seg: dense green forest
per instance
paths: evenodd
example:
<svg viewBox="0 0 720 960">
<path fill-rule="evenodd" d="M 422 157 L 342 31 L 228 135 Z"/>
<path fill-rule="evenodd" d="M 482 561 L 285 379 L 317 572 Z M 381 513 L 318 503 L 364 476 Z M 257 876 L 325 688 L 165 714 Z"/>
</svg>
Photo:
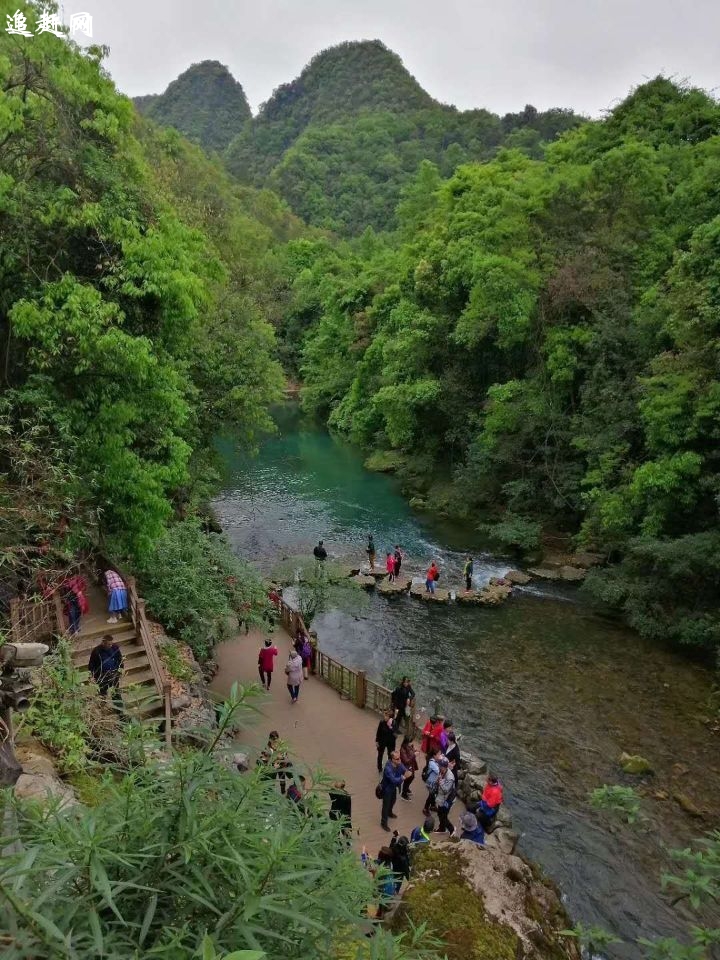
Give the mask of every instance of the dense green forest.
<svg viewBox="0 0 720 960">
<path fill-rule="evenodd" d="M 281 394 L 283 376 L 276 354 L 273 324 L 285 282 L 278 272 L 276 251 L 284 241 L 301 233 L 301 225 L 277 196 L 234 184 L 222 168 L 172 130 L 162 131 L 139 119 L 130 101 L 119 95 L 102 69 L 99 49 L 84 56 L 49 34 L 26 39 L 3 34 L 0 168 L 2 253 L 0 257 L 1 430 L 3 543 L 20 568 L 40 542 L 68 557 L 88 541 L 101 542 L 113 555 L 134 562 L 147 557 L 168 522 L 182 515 L 207 493 L 212 474 L 208 443 L 221 423 L 234 423 L 250 449 L 270 424 L 266 407 Z"/>
<path fill-rule="evenodd" d="M 630 623 L 646 635 L 717 648 L 720 643 L 720 522 L 718 332 L 720 277 L 720 106 L 705 93 L 658 78 L 638 88 L 604 120 L 587 123 L 546 148 L 543 159 L 504 149 L 489 163 L 463 165 L 445 182 L 436 166 L 426 161 L 403 191 L 395 233 L 380 236 L 369 230 L 353 243 L 301 240 L 289 246 L 295 262 L 294 305 L 282 333 L 303 376 L 305 405 L 366 448 L 388 452 L 387 461 L 399 463 L 408 488 L 424 496 L 427 507 L 473 518 L 494 517 L 494 533 L 508 545 L 534 550 L 542 527 L 562 530 L 620 562 L 591 577 L 587 590 L 625 611 Z"/>
<path fill-rule="evenodd" d="M 540 158 L 544 145 L 581 121 L 571 110 L 555 109 L 540 113 L 529 105 L 521 112 L 500 117 L 484 109 L 464 111 L 436 102 L 405 69 L 399 57 L 378 41 L 343 43 L 318 54 L 294 81 L 280 86 L 252 119 L 239 86 L 215 61 L 194 65 L 159 96 L 139 97 L 134 101 L 141 111 L 159 123 L 172 126 L 206 146 L 216 149 L 229 144 L 223 156 L 230 172 L 242 183 L 276 190 L 308 224 L 348 236 L 357 235 L 369 226 L 382 231 L 393 227 L 401 189 L 413 177 L 422 160 L 433 160 L 446 178 L 463 162 L 492 158 L 500 146 L 511 146 Z"/>
<path fill-rule="evenodd" d="M 206 61 L 200 64 L 194 64 L 169 85 L 163 94 L 135 98 L 135 103 L 140 112 L 161 125 L 173 127 L 208 151 L 222 152 L 251 116 L 251 111 L 242 87 L 231 75 L 227 69 L 217 61 Z"/>
</svg>

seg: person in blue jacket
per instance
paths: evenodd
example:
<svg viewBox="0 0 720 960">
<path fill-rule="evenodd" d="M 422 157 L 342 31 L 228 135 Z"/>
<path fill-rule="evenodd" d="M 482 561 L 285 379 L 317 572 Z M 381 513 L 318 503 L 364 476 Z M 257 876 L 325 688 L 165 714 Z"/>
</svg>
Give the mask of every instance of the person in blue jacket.
<svg viewBox="0 0 720 960">
<path fill-rule="evenodd" d="M 393 750 L 390 756 L 390 760 L 385 764 L 381 784 L 382 801 L 381 818 L 381 827 L 386 831 L 391 832 L 388 823 L 388 818 L 397 818 L 393 811 L 398 789 L 402 784 L 404 780 L 412 775 L 412 771 L 407 770 L 400 760 L 400 755 L 397 750 Z"/>
<path fill-rule="evenodd" d="M 410 838 L 411 845 L 416 846 L 430 843 L 430 835 L 435 831 L 435 821 L 433 817 L 429 817 L 424 820 L 423 825 L 414 828 L 411 833 Z"/>
<path fill-rule="evenodd" d="M 484 845 L 485 835 L 483 830 L 474 814 L 468 812 L 461 817 L 461 825 L 462 831 L 460 835 L 460 840 L 469 840 L 479 845 Z"/>
</svg>

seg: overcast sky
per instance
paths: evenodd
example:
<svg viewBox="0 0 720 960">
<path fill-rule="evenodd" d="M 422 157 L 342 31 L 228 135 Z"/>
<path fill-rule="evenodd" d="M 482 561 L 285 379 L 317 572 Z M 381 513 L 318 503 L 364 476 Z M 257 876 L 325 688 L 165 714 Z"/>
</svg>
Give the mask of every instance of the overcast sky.
<svg viewBox="0 0 720 960">
<path fill-rule="evenodd" d="M 172 79 L 194 62 L 212 58 L 223 62 L 243 85 L 254 112 L 278 84 L 294 79 L 314 53 L 343 40 L 378 38 L 400 55 L 408 69 L 434 98 L 463 108 L 484 107 L 502 113 L 534 103 L 539 109 L 563 105 L 594 116 L 624 97 L 631 87 L 661 72 L 720 93 L 720 0 L 491 0 L 251 0 L 63 0 L 65 16 L 82 10 L 92 14 L 94 41 L 110 46 L 109 68 L 120 89 L 130 95 L 162 92 Z"/>
</svg>

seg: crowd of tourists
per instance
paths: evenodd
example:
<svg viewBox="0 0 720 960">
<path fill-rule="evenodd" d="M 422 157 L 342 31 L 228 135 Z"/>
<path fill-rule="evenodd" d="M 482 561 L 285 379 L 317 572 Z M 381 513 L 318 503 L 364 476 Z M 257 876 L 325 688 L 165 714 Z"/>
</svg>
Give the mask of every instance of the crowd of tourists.
<svg viewBox="0 0 720 960">
<path fill-rule="evenodd" d="M 415 695 L 410 677 L 404 676 L 391 693 L 391 706 L 378 723 L 375 740 L 377 768 L 380 778 L 375 791 L 380 804 L 380 825 L 392 837 L 381 847 L 376 858 L 371 859 L 363 847 L 362 863 L 377 876 L 380 898 L 377 916 L 380 920 L 403 883 L 410 878 L 414 850 L 431 842 L 432 835 L 452 837 L 484 846 L 486 835 L 494 829 L 503 799 L 503 786 L 498 777 L 489 774 L 479 801 L 463 812 L 456 825 L 450 818 L 458 793 L 458 775 L 462 762 L 457 737 L 450 719 L 432 715 L 426 722 L 416 746 L 414 719 Z M 258 762 L 269 776 L 277 780 L 281 791 L 300 812 L 308 812 L 305 777 L 295 775 L 277 731 L 272 731 Z M 335 782 L 329 792 L 329 817 L 341 823 L 343 835 L 349 843 L 352 836 L 352 799 L 343 780 Z M 398 799 L 409 803 L 414 797 L 414 788 L 423 796 L 422 821 L 406 837 L 391 828 L 389 821 L 398 817 L 393 810 Z M 289 659 L 298 661 L 293 678 L 302 683 L 304 638 L 299 631 Z M 268 639 L 259 654 L 278 655 Z M 293 704 L 298 699 L 289 676 L 288 686 Z"/>
</svg>

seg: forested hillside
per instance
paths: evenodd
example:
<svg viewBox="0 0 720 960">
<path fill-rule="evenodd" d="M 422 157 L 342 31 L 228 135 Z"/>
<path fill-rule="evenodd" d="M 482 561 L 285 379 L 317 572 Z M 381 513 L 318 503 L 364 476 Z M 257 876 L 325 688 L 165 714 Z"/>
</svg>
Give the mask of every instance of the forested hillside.
<svg viewBox="0 0 720 960">
<path fill-rule="evenodd" d="M 720 284 L 720 106 L 707 94 L 658 78 L 638 88 L 603 121 L 586 123 L 534 159 L 517 150 L 503 150 L 490 163 L 463 165 L 444 183 L 436 166 L 424 162 L 396 209 L 399 229 L 393 236 L 368 233 L 348 246 L 305 240 L 290 245 L 296 299 L 282 339 L 302 346 L 293 354 L 305 384 L 304 405 L 366 448 L 385 452 L 400 465 L 407 487 L 425 498 L 428 508 L 464 515 L 473 523 L 492 516 L 496 536 L 515 548 L 536 548 L 542 526 L 564 530 L 621 563 L 593 577 L 588 589 L 624 610 L 631 624 L 647 635 L 711 647 L 720 645 L 720 386 L 718 378 Z"/>
<path fill-rule="evenodd" d="M 170 84 L 163 94 L 138 97 L 133 101 L 140 112 L 161 125 L 173 127 L 209 151 L 223 151 L 232 139 L 251 116 L 250 108 L 242 87 L 232 76 L 225 66 L 216 61 L 205 61 L 193 65 Z"/>
<path fill-rule="evenodd" d="M 283 378 L 276 356 L 272 321 L 278 314 L 284 283 L 275 264 L 278 244 L 300 233 L 300 224 L 275 196 L 235 185 L 222 168 L 174 132 L 151 129 L 104 74 L 96 51 L 83 56 L 50 34 L 35 36 L 32 42 L 3 34 L 3 57 L 0 63 L 0 230 L 2 234 L 0 336 L 2 346 L 0 426 L 4 574 L 14 562 L 25 571 L 42 556 L 58 565 L 86 544 L 100 542 L 114 556 L 138 563 L 148 556 L 165 526 L 207 491 L 209 440 L 222 423 L 234 423 L 250 448 L 269 422 L 266 406 L 280 395 Z"/>
<path fill-rule="evenodd" d="M 500 117 L 483 109 L 464 111 L 436 102 L 407 71 L 399 57 L 378 41 L 344 43 L 319 53 L 293 82 L 280 86 L 252 120 L 241 89 L 217 63 L 196 65 L 171 84 L 164 95 L 135 98 L 137 108 L 160 124 L 172 125 L 207 147 L 219 149 L 230 141 L 224 156 L 229 170 L 241 183 L 275 189 L 307 223 L 348 236 L 357 235 L 369 225 L 378 230 L 393 229 L 401 188 L 413 177 L 423 159 L 435 162 L 444 177 L 449 177 L 461 162 L 490 159 L 501 145 L 513 146 L 534 157 L 542 156 L 544 145 L 581 121 L 572 111 L 557 109 L 540 113 L 529 106 L 519 113 Z M 237 87 L 244 105 L 232 115 L 224 103 L 232 83 Z"/>
</svg>

